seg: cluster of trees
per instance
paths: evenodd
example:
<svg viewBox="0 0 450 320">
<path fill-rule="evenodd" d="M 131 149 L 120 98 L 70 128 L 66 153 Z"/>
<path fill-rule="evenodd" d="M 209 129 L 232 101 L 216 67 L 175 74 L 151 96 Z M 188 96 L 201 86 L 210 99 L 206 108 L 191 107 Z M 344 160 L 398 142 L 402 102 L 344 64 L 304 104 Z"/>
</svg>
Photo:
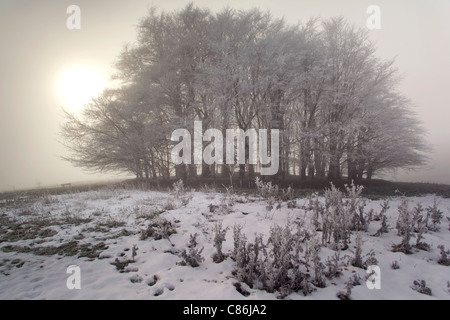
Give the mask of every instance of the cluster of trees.
<svg viewBox="0 0 450 320">
<path fill-rule="evenodd" d="M 246 130 L 253 128 L 280 129 L 280 167 L 277 178 L 296 175 L 302 178 L 320 178 L 339 179 L 345 176 L 351 179 L 372 178 L 375 173 L 401 168 L 411 168 L 425 164 L 424 152 L 427 148 L 419 123 L 410 109 L 410 102 L 396 90 L 398 77 L 392 61 L 384 61 L 377 57 L 375 46 L 369 41 L 367 32 L 351 25 L 342 17 L 323 20 L 313 19 L 304 24 L 290 25 L 260 10 L 238 11 L 228 8 L 216 13 L 190 5 L 181 10 L 168 13 L 153 9 L 139 22 L 137 43 L 125 47 L 118 57 L 116 79 L 121 84 L 117 88 L 105 90 L 103 94 L 86 106 L 80 117 L 66 113 L 66 122 L 62 128 L 64 142 L 71 152 L 67 160 L 80 167 L 97 171 L 128 171 L 143 179 L 176 176 L 184 179 L 197 176 L 210 177 L 220 174 L 226 176 L 235 171 L 235 167 L 228 165 L 172 165 L 170 155 L 175 142 L 170 140 L 171 134 L 177 128 L 193 129 L 194 120 L 202 121 L 204 130 L 215 127 L 223 131 L 234 128 Z M 258 166 L 248 164 L 238 166 L 241 177 L 254 175 L 259 170 Z"/>
</svg>

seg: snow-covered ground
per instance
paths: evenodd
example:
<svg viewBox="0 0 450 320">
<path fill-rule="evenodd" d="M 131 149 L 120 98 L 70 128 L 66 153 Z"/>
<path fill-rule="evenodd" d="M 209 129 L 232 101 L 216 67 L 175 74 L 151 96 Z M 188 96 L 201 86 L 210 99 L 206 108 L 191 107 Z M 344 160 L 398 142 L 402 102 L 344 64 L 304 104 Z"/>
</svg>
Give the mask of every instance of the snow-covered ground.
<svg viewBox="0 0 450 320">
<path fill-rule="evenodd" d="M 286 226 L 294 221 L 303 221 L 320 243 L 322 235 L 311 226 L 311 211 L 307 210 L 309 199 L 296 199 L 294 207 L 286 201 L 267 209 L 267 201 L 256 195 L 247 196 L 203 191 L 182 193 L 145 191 L 130 189 L 106 189 L 94 191 L 61 195 L 51 195 L 31 200 L 24 199 L 20 204 L 2 202 L 0 209 L 0 299 L 277 299 L 279 292 L 270 293 L 241 284 L 246 296 L 236 290 L 237 277 L 234 271 L 236 266 L 230 254 L 234 249 L 233 226 L 240 225 L 248 240 L 253 241 L 256 234 L 261 234 L 266 242 L 274 225 Z M 361 285 L 352 287 L 351 299 L 449 299 L 450 267 L 439 264 L 440 250 L 437 245 L 444 245 L 447 251 L 450 247 L 449 215 L 450 199 L 437 198 L 438 204 L 444 215 L 439 231 L 427 231 L 422 241 L 430 245 L 429 252 L 413 248 L 413 253 L 408 255 L 400 252 L 392 252 L 392 245 L 402 242 L 395 229 L 401 198 L 389 198 L 390 209 L 386 213 L 389 231 L 378 237 L 371 236 L 380 228 L 381 221 L 372 221 L 367 232 L 361 232 L 363 257 L 373 249 L 381 272 L 381 289 L 370 290 L 366 284 L 366 270 L 352 266 L 350 262 L 355 253 L 355 231 L 348 249 L 341 252 L 342 276 L 326 279 L 326 288 L 317 288 L 306 297 L 302 292 L 292 292 L 284 299 L 338 299 L 337 292 L 344 291 L 347 281 L 356 274 L 362 279 Z M 190 236 L 196 233 L 203 260 L 197 268 L 182 264 L 181 251 L 188 248 Z M 214 262 L 214 227 L 219 222 L 228 230 L 222 247 L 227 258 L 219 263 Z M 167 221 L 176 232 L 167 237 L 149 234 L 145 240 L 142 232 L 158 220 L 161 227 Z M 67 284 L 76 273 L 68 273 L 68 266 L 79 266 L 81 289 L 69 289 Z M 409 198 L 411 210 L 418 202 L 425 208 L 433 205 L 434 195 Z M 414 280 L 426 280 L 426 286 L 432 290 L 431 296 L 420 293 L 412 289 Z M 366 213 L 373 207 L 375 215 L 380 211 L 383 200 L 367 200 Z M 336 253 L 328 245 L 319 251 L 322 262 Z M 400 269 L 394 270 L 390 265 L 396 260 Z M 415 244 L 417 239 L 411 238 L 411 245 Z"/>
</svg>

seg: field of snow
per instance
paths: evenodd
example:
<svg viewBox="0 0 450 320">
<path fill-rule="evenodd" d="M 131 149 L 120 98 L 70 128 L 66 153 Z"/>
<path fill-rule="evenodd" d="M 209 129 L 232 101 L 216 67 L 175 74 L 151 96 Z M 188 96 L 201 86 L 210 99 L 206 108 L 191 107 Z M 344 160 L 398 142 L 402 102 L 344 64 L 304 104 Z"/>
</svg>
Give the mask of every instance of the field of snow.
<svg viewBox="0 0 450 320">
<path fill-rule="evenodd" d="M 301 244 L 301 256 L 307 252 L 308 242 L 321 243 L 321 232 L 314 227 L 308 198 L 277 202 L 272 206 L 260 196 L 218 192 L 214 190 L 157 192 L 123 188 L 100 190 L 60 195 L 51 195 L 30 199 L 24 197 L 0 203 L 0 299 L 251 299 L 278 299 L 281 292 L 266 292 L 239 281 L 232 255 L 234 248 L 233 227 L 240 226 L 248 241 L 253 241 L 258 234 L 266 243 L 275 224 L 282 227 L 299 225 L 311 235 Z M 438 230 L 425 232 L 421 241 L 429 245 L 428 251 L 415 248 L 417 233 L 411 239 L 412 253 L 393 252 L 392 247 L 403 239 L 397 233 L 398 208 L 402 202 L 401 197 L 389 198 L 389 208 L 386 212 L 388 231 L 377 237 L 373 235 L 380 229 L 381 221 L 372 220 L 366 231 L 352 232 L 348 249 L 340 252 L 340 275 L 327 277 L 323 289 L 310 283 L 313 291 L 305 296 L 302 292 L 289 292 L 283 299 L 338 299 L 338 292 L 345 292 L 349 279 L 361 278 L 360 285 L 352 287 L 350 299 L 437 299 L 448 300 L 450 296 L 449 286 L 450 276 L 449 267 L 442 263 L 442 255 L 438 245 L 450 248 L 449 214 L 450 199 L 436 197 L 438 208 L 444 213 Z M 373 249 L 380 272 L 381 288 L 370 290 L 366 284 L 367 273 L 365 269 L 352 266 L 351 262 L 356 253 L 356 236 L 361 235 L 363 259 Z M 189 252 L 189 237 L 197 233 L 197 248 L 204 260 L 195 268 L 183 262 L 182 251 Z M 215 263 L 214 229 L 219 223 L 226 231 L 222 251 L 225 255 L 225 261 Z M 408 198 L 410 210 L 420 203 L 424 209 L 434 205 L 435 196 Z M 69 289 L 68 280 L 72 275 L 68 266 L 79 266 L 81 289 Z M 367 200 L 364 210 L 366 214 L 372 209 L 374 216 L 380 212 L 384 200 Z M 320 257 L 323 264 L 336 253 L 329 244 L 320 248 Z M 423 280 L 431 291 L 431 296 L 418 292 L 413 283 Z M 304 266 L 303 271 L 313 279 L 313 266 Z M 399 269 L 391 268 L 394 260 Z"/>
</svg>

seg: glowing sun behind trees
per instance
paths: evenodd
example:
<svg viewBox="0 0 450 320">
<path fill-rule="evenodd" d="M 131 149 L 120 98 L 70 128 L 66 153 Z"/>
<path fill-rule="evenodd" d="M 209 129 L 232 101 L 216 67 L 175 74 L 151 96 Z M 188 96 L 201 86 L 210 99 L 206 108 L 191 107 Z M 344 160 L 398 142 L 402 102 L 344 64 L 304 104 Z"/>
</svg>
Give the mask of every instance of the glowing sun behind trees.
<svg viewBox="0 0 450 320">
<path fill-rule="evenodd" d="M 87 65 L 73 65 L 68 67 L 62 71 L 57 81 L 57 92 L 63 104 L 63 107 L 75 111 L 81 110 L 85 104 L 89 102 L 93 98 L 99 95 L 106 85 L 106 77 L 98 70 Z"/>
</svg>

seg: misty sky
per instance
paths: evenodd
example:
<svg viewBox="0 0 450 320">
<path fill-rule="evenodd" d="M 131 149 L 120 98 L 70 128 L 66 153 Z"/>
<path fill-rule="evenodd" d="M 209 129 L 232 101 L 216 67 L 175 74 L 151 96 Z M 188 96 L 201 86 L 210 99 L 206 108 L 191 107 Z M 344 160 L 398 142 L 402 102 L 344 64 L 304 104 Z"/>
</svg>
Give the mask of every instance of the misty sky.
<svg viewBox="0 0 450 320">
<path fill-rule="evenodd" d="M 58 88 L 62 73 L 72 65 L 84 65 L 107 78 L 113 71 L 113 64 L 124 45 L 134 41 L 136 34 L 136 24 L 146 13 L 148 7 L 155 6 L 162 10 L 170 11 L 184 7 L 190 1 L 178 0 L 69 0 L 0 0 L 0 37 L 1 41 L 0 60 L 0 191 L 52 185 L 68 182 L 87 181 L 113 177 L 88 174 L 59 158 L 67 153 L 59 141 L 60 124 L 63 120 L 61 106 L 72 112 L 79 112 L 79 108 L 67 104 Z M 396 57 L 396 64 L 403 78 L 398 90 L 414 102 L 414 108 L 427 131 L 427 139 L 434 148 L 429 166 L 421 170 L 407 173 L 399 172 L 394 176 L 386 175 L 385 179 L 406 181 L 450 183 L 450 149 L 449 145 L 450 125 L 450 0 L 444 0 L 369 0 L 242 0 L 234 1 L 203 0 L 193 1 L 196 5 L 216 11 L 227 5 L 237 9 L 248 9 L 254 7 L 271 11 L 274 17 L 284 17 L 289 24 L 307 20 L 314 16 L 328 17 L 342 15 L 358 27 L 366 27 L 367 14 L 366 10 L 369 5 L 378 5 L 381 9 L 381 30 L 370 30 L 371 39 L 377 43 L 379 56 L 388 59 Z M 76 3 L 81 9 L 81 30 L 70 30 L 66 27 L 67 7 Z"/>
</svg>

